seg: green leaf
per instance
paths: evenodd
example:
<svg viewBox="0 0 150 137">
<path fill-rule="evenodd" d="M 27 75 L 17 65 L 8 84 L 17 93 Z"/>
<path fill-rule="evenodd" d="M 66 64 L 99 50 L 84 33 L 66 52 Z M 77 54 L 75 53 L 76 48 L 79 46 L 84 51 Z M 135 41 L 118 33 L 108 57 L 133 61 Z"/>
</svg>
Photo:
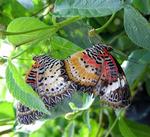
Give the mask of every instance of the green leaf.
<svg viewBox="0 0 150 137">
<path fill-rule="evenodd" d="M 150 126 L 144 125 L 145 124 L 140 124 L 136 122 L 128 120 L 126 120 L 126 122 L 128 126 L 137 137 L 149 137 L 150 135 Z"/>
<path fill-rule="evenodd" d="M 123 136 L 124 137 L 137 137 L 132 131 L 128 125 L 127 124 L 126 122 L 122 117 L 119 121 L 119 128 L 121 132 L 121 133 Z M 142 135 L 141 137 L 143 137 Z"/>
<path fill-rule="evenodd" d="M 94 99 L 93 95 L 89 96 L 91 95 L 88 96 L 84 95 L 83 97 L 85 98 L 82 99 L 84 103 L 83 102 L 83 106 L 79 108 L 77 107 L 72 108 L 73 111 L 83 111 L 88 109 L 92 104 L 94 100 Z M 73 105 L 72 104 L 72 106 L 73 106 Z M 75 106 L 75 105 L 74 104 L 74 106 Z"/>
<path fill-rule="evenodd" d="M 135 7 L 141 11 L 142 13 L 146 14 L 150 14 L 150 0 L 133 0 L 133 3 L 134 7 Z"/>
<path fill-rule="evenodd" d="M 128 36 L 136 45 L 144 48 L 149 50 L 150 48 L 150 25 L 148 21 L 136 10 L 132 7 L 130 6 L 126 6 L 124 9 L 124 24 L 125 30 Z"/>
<path fill-rule="evenodd" d="M 7 86 L 9 90 L 15 98 L 19 100 L 21 103 L 31 108 L 39 111 L 50 115 L 50 113 L 46 108 L 44 104 L 37 94 L 36 93 L 30 86 L 25 83 L 25 80 L 23 80 L 15 67 L 11 62 L 12 61 L 8 61 L 8 65 L 6 71 L 6 80 Z"/>
<path fill-rule="evenodd" d="M 25 16 L 29 15 L 28 10 L 27 12 L 27 8 L 26 10 L 17 0 L 9 0 L 8 4 L 9 3 L 8 9 L 10 6 L 12 7 L 10 8 L 11 12 L 10 12 L 12 17 L 15 18 L 23 16 Z M 14 7 L 15 7 L 15 8 L 14 9 Z M 8 11 L 9 11 L 9 10 L 8 10 Z"/>
<path fill-rule="evenodd" d="M 64 59 L 71 55 L 72 54 L 78 51 L 82 50 L 83 49 L 77 46 L 77 45 L 73 43 L 68 40 L 58 36 L 54 36 L 52 37 L 50 43 L 51 41 L 51 56 L 58 59 Z"/>
<path fill-rule="evenodd" d="M 115 112 L 116 111 L 114 111 L 111 109 L 107 109 L 103 112 L 108 116 L 109 122 L 109 128 L 107 132 L 109 131 L 111 131 L 111 133 L 112 137 L 122 137 L 122 134 L 120 132 L 118 122 L 118 117 L 120 117 L 120 115 L 117 116 Z M 105 134 L 109 135 L 107 133 Z"/>
<path fill-rule="evenodd" d="M 85 110 L 83 117 L 84 121 L 87 126 L 89 130 L 91 130 L 90 117 L 90 113 L 88 109 L 86 112 Z"/>
<path fill-rule="evenodd" d="M 132 85 L 134 81 L 139 79 L 142 73 L 143 73 L 146 66 L 145 61 L 144 59 L 147 54 L 149 54 L 149 51 L 145 50 L 136 50 L 134 51 L 129 55 L 127 63 L 126 60 L 122 65 L 123 69 L 124 67 L 125 74 L 126 74 L 129 85 L 132 86 Z"/>
<path fill-rule="evenodd" d="M 90 119 L 90 123 L 91 127 L 90 129 L 88 128 L 89 133 L 88 137 L 102 137 L 104 134 L 104 128 L 102 127 L 101 126 L 99 130 L 99 126 L 101 125 L 98 125 L 103 123 L 99 123 L 99 121 L 94 117 Z M 98 133 L 99 133 L 99 134 L 98 135 Z"/>
<path fill-rule="evenodd" d="M 59 116 L 64 115 L 65 115 L 66 119 L 73 119 L 77 116 L 81 114 L 81 112 L 85 111 L 85 110 L 89 109 L 89 108 L 92 104 L 94 100 L 93 96 L 90 95 L 85 93 L 73 92 L 75 93 L 73 93 L 71 98 L 66 98 L 62 101 L 52 108 L 51 109 L 51 115 L 47 118 L 52 119 L 53 119 Z M 70 101 L 72 105 L 74 109 L 72 110 L 70 105 Z"/>
<path fill-rule="evenodd" d="M 14 107 L 13 109 L 13 104 L 9 102 L 3 101 L 4 102 L 0 102 L 0 121 L 5 120 L 11 120 L 15 118 Z"/>
<path fill-rule="evenodd" d="M 139 62 L 146 64 L 150 63 L 150 58 L 149 60 L 150 56 L 150 51 L 145 51 L 145 53 L 139 60 Z"/>
<path fill-rule="evenodd" d="M 74 121 L 70 122 L 69 124 L 65 129 L 64 133 L 62 137 L 74 137 L 75 123 Z"/>
<path fill-rule="evenodd" d="M 54 33 L 55 33 L 56 29 L 57 28 L 51 27 L 45 24 L 36 18 L 30 17 L 21 17 L 19 18 L 18 18 L 14 20 L 8 25 L 7 30 L 7 31 L 12 33 L 12 34 L 8 36 L 8 40 L 13 44 L 17 46 L 18 45 L 41 40 L 50 36 Z M 13 32 L 17 34 L 16 35 L 14 34 L 13 33 Z"/>
<path fill-rule="evenodd" d="M 62 29 L 59 31 L 60 35 L 68 40 L 69 40 L 78 45 L 82 48 L 89 48 L 87 47 L 91 46 L 91 41 L 89 39 L 88 33 L 90 28 L 89 25 L 88 25 L 83 21 L 85 20 L 80 20 L 78 21 L 73 23 L 66 26 Z"/>
<path fill-rule="evenodd" d="M 75 106 L 77 105 L 72 102 L 69 103 L 70 108 L 73 110 L 73 111 L 66 114 L 65 117 L 65 118 L 70 120 L 75 118 L 79 115 L 84 111 L 89 109 L 89 108 L 92 104 L 93 103 L 95 98 L 94 99 L 93 95 L 89 96 L 91 95 L 83 95 L 82 102 L 82 106 L 78 107 L 79 106 Z"/>
<path fill-rule="evenodd" d="M 86 125 L 82 123 L 79 124 L 82 126 L 79 127 L 78 136 L 79 137 L 92 137 L 90 136 L 89 135 L 89 131 Z"/>
<path fill-rule="evenodd" d="M 1 0 L 0 2 L 1 12 L 2 14 L 12 19 L 23 16 L 25 16 L 29 15 L 29 12 L 16 0 Z"/>
<path fill-rule="evenodd" d="M 123 4 L 122 1 L 118 0 L 106 0 L 108 1 L 102 0 L 70 0 L 57 0 L 55 4 L 54 11 L 54 12 L 56 16 L 65 17 L 79 16 L 86 17 L 97 17 L 110 15 L 115 12 L 121 9 Z"/>
<path fill-rule="evenodd" d="M 2 15 L 0 17 L 0 24 L 7 25 L 8 25 L 11 20 L 8 16 Z"/>
<path fill-rule="evenodd" d="M 149 96 L 150 96 L 150 78 L 149 77 L 145 80 L 146 86 L 146 90 Z"/>
</svg>

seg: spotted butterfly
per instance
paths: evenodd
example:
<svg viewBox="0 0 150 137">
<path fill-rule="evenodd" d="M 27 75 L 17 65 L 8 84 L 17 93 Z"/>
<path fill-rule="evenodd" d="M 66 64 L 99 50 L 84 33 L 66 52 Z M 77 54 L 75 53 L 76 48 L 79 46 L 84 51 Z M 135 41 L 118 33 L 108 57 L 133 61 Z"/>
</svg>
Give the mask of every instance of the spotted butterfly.
<svg viewBox="0 0 150 137">
<path fill-rule="evenodd" d="M 130 93 L 128 84 L 124 73 L 122 69 L 119 64 L 113 56 L 109 53 L 112 49 L 104 44 L 99 44 L 76 53 L 67 58 L 68 59 L 62 60 L 54 59 L 50 57 L 45 55 L 34 57 L 35 64 L 34 64 L 29 72 L 26 77 L 26 81 L 38 94 L 40 96 L 48 110 L 56 104 L 61 101 L 66 97 L 70 97 L 73 92 L 79 91 L 83 92 L 92 93 L 99 96 L 101 100 L 103 100 L 113 107 L 125 107 L 129 105 L 130 99 Z M 25 124 L 29 124 L 33 122 L 37 119 L 40 119 L 43 115 L 43 113 L 31 109 L 25 106 L 18 102 L 17 111 L 17 117 L 19 122 Z"/>
</svg>

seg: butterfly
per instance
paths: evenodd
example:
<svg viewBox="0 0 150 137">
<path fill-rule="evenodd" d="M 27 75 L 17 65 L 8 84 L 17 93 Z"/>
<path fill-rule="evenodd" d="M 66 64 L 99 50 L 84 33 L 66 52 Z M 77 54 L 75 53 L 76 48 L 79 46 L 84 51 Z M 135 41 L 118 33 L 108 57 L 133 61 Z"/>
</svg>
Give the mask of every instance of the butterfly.
<svg viewBox="0 0 150 137">
<path fill-rule="evenodd" d="M 103 44 L 97 44 L 92 47 L 76 53 L 63 60 L 54 59 L 46 55 L 37 56 L 33 58 L 35 62 L 26 77 L 26 81 L 40 97 L 49 111 L 55 104 L 62 101 L 65 98 L 71 97 L 71 94 L 77 91 L 91 93 L 100 97 L 100 99 L 107 103 L 111 106 L 116 108 L 125 107 L 129 105 L 130 101 L 130 92 L 128 84 L 124 73 L 121 67 L 117 61 L 109 52 L 113 49 Z M 34 110 L 32 110 L 24 105 L 18 102 L 17 111 L 17 116 L 19 123 L 25 124 L 29 124 L 42 117 L 44 113 Z"/>
</svg>

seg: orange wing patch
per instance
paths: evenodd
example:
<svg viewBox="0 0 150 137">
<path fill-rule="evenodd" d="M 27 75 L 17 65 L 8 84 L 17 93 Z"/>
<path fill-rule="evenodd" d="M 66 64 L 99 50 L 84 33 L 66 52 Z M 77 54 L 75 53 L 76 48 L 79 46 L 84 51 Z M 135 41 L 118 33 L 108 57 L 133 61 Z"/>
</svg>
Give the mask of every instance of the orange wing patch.
<svg viewBox="0 0 150 137">
<path fill-rule="evenodd" d="M 87 55 L 86 55 L 82 52 L 77 52 L 77 53 L 73 55 L 69 58 L 66 60 L 65 61 L 65 65 L 67 73 L 70 79 L 80 84 L 80 85 L 89 86 L 95 86 L 96 82 L 99 78 L 99 74 L 98 76 L 96 72 L 98 67 L 99 68 L 100 68 L 100 64 L 96 64 L 96 62 L 91 58 Z"/>
</svg>

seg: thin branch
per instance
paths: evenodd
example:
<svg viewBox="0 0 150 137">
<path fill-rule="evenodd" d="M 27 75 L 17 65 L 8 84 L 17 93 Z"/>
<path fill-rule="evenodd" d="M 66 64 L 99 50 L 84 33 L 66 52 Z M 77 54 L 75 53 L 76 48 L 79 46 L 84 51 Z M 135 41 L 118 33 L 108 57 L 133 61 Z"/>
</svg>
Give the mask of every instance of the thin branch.
<svg viewBox="0 0 150 137">
<path fill-rule="evenodd" d="M 104 137 L 108 137 L 111 132 L 117 123 L 120 118 L 120 117 L 124 111 L 124 109 L 123 109 L 119 111 L 118 115 L 117 115 L 115 120 L 109 129 Z"/>
<path fill-rule="evenodd" d="M 47 4 L 42 8 L 36 12 L 31 15 L 32 16 L 36 16 L 41 12 L 50 6 L 49 12 L 50 11 L 54 8 L 54 5 L 52 4 L 48 4 L 50 3 Z"/>
<path fill-rule="evenodd" d="M 108 137 L 111 132 L 116 124 L 119 118 L 120 117 L 117 117 L 112 125 L 109 129 L 105 136 L 103 137 Z"/>
<path fill-rule="evenodd" d="M 30 33 L 38 31 L 48 29 L 52 29 L 49 27 L 42 27 L 44 28 L 40 28 L 27 31 L 18 32 L 14 32 L 2 31 L 0 29 L 0 33 L 7 35 L 18 35 Z"/>
<path fill-rule="evenodd" d="M 32 47 L 32 45 L 28 47 L 22 51 L 10 58 L 13 59 L 14 59 L 18 57 L 24 53 Z"/>
<path fill-rule="evenodd" d="M 102 109 L 101 108 L 99 115 L 99 125 L 98 130 L 95 137 L 99 137 L 99 134 L 101 130 L 102 126 L 103 113 Z"/>
<path fill-rule="evenodd" d="M 111 17 L 109 19 L 102 27 L 95 29 L 90 30 L 89 33 L 90 38 L 91 37 L 95 36 L 95 35 L 100 33 L 104 31 L 105 29 L 106 28 L 107 28 L 114 18 L 116 13 L 113 13 Z"/>
<path fill-rule="evenodd" d="M 123 30 L 122 32 L 112 38 L 109 42 L 109 44 L 111 44 L 117 40 L 118 40 L 119 37 L 125 34 L 125 32 Z"/>
<path fill-rule="evenodd" d="M 116 13 L 113 13 L 111 17 L 109 19 L 102 27 L 95 29 L 96 33 L 100 33 L 103 32 L 104 29 L 108 27 L 108 26 L 112 21 L 114 18 Z"/>
<path fill-rule="evenodd" d="M 0 132 L 0 135 L 7 134 L 13 131 L 14 128 L 10 128 L 6 130 Z"/>
</svg>

